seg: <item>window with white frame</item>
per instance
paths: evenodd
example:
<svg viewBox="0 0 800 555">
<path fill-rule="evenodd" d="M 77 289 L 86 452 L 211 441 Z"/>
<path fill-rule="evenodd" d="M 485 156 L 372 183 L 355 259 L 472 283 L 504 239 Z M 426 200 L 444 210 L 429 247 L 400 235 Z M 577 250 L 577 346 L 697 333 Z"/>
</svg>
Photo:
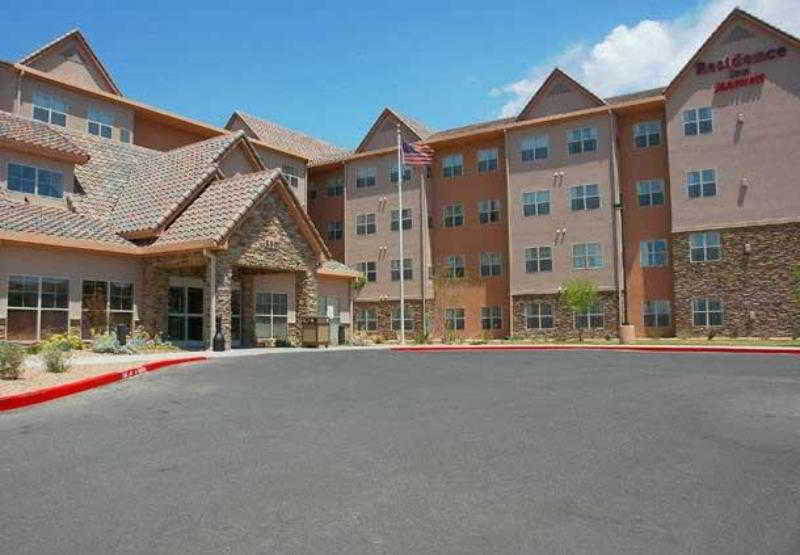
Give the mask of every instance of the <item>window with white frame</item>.
<svg viewBox="0 0 800 555">
<path fill-rule="evenodd" d="M 283 174 L 288 184 L 293 187 L 298 187 L 300 173 L 297 167 L 292 165 L 283 165 L 282 170 Z"/>
<path fill-rule="evenodd" d="M 360 214 L 356 216 L 356 231 L 357 235 L 364 235 L 376 233 L 376 215 L 373 213 L 369 214 Z"/>
<path fill-rule="evenodd" d="M 84 339 L 90 339 L 97 335 L 115 331 L 117 326 L 121 324 L 127 325 L 128 330 L 133 330 L 133 283 L 99 280 L 84 280 L 82 284 L 82 303 L 81 334 Z"/>
<path fill-rule="evenodd" d="M 87 129 L 89 134 L 102 137 L 108 139 L 112 139 L 113 114 L 95 107 L 91 107 L 88 111 L 87 120 Z"/>
<path fill-rule="evenodd" d="M 690 257 L 690 262 L 700 262 L 717 261 L 721 259 L 721 236 L 719 232 L 713 231 L 701 232 L 691 233 L 689 237 Z"/>
<path fill-rule="evenodd" d="M 638 148 L 643 148 L 661 145 L 661 121 L 649 121 L 635 124 L 634 127 L 634 145 Z"/>
<path fill-rule="evenodd" d="M 603 255 L 600 243 L 585 243 L 573 245 L 573 268 L 577 270 L 592 269 L 603 268 Z"/>
<path fill-rule="evenodd" d="M 553 268 L 552 257 L 552 247 L 531 247 L 525 249 L 525 269 L 526 273 L 550 272 Z"/>
<path fill-rule="evenodd" d="M 412 229 L 412 221 L 411 208 L 407 209 L 403 209 L 402 216 L 402 230 L 408 230 Z M 390 227 L 391 231 L 399 231 L 400 227 L 400 217 L 399 210 L 393 209 L 391 212 L 391 220 Z"/>
<path fill-rule="evenodd" d="M 649 180 L 641 180 L 637 182 L 637 193 L 639 206 L 650 206 L 663 205 L 665 200 L 664 189 L 664 181 L 660 179 L 651 179 Z"/>
<path fill-rule="evenodd" d="M 498 200 L 484 200 L 479 202 L 479 222 L 482 224 L 491 223 L 499 221 L 500 201 Z"/>
<path fill-rule="evenodd" d="M 377 331 L 377 310 L 374 308 L 356 309 L 356 331 Z"/>
<path fill-rule="evenodd" d="M 583 127 L 570 130 L 567 134 L 568 150 L 569 154 L 579 154 L 585 152 L 593 152 L 597 150 L 597 129 L 593 127 Z"/>
<path fill-rule="evenodd" d="M 392 167 L 390 171 L 390 181 L 393 183 L 397 183 L 398 177 L 398 173 L 397 164 L 395 163 Z M 410 167 L 404 164 L 403 167 L 403 181 L 406 182 L 411 180 L 412 171 Z"/>
<path fill-rule="evenodd" d="M 529 136 L 523 139 L 521 147 L 521 158 L 523 162 L 530 161 L 540 160 L 548 158 L 549 154 L 549 136 L 545 134 Z"/>
<path fill-rule="evenodd" d="M 356 187 L 361 188 L 375 186 L 376 180 L 377 171 L 375 167 L 359 167 L 356 171 Z"/>
<path fill-rule="evenodd" d="M 54 198 L 63 198 L 64 191 L 63 178 L 63 174 L 58 172 L 28 166 L 19 164 L 8 163 L 8 189 L 22 193 L 31 194 Z"/>
<path fill-rule="evenodd" d="M 404 325 L 404 330 L 409 331 L 414 330 L 415 327 L 414 322 L 414 310 L 410 307 L 406 306 L 403 313 Z M 400 305 L 393 307 L 392 312 L 392 331 L 400 331 L 401 322 Z"/>
<path fill-rule="evenodd" d="M 271 338 L 287 340 L 288 336 L 288 295 L 284 293 L 256 292 L 256 303 L 254 315 L 255 323 L 255 334 L 257 339 L 267 339 Z"/>
<path fill-rule="evenodd" d="M 463 175 L 463 155 L 459 153 L 460 154 L 453 154 L 445 157 L 442 161 L 442 165 L 443 177 L 454 177 Z"/>
<path fill-rule="evenodd" d="M 402 265 L 403 275 L 403 279 L 406 281 L 413 279 L 413 263 L 411 258 L 405 258 Z M 399 258 L 391 261 L 390 271 L 391 269 L 391 281 L 399 281 L 400 277 L 401 267 Z"/>
<path fill-rule="evenodd" d="M 463 330 L 465 326 L 465 310 L 462 308 L 446 308 L 445 313 L 446 328 L 449 330 Z"/>
<path fill-rule="evenodd" d="M 444 206 L 443 214 L 444 226 L 447 227 L 456 227 L 464 224 L 464 214 L 463 205 L 459 204 L 452 205 Z"/>
<path fill-rule="evenodd" d="M 500 306 L 491 306 L 487 307 L 481 307 L 480 313 L 481 323 L 481 327 L 483 330 L 498 329 L 502 329 L 502 311 Z"/>
<path fill-rule="evenodd" d="M 119 137 L 121 142 L 126 143 L 130 143 L 131 139 L 130 138 L 130 131 L 127 129 L 123 128 L 119 130 Z"/>
<path fill-rule="evenodd" d="M 716 196 L 716 177 L 714 169 L 702 169 L 704 170 L 691 171 L 687 172 L 687 191 L 689 198 L 694 198 Z"/>
<path fill-rule="evenodd" d="M 527 192 L 523 193 L 523 215 L 526 216 L 550 215 L 550 191 L 535 191 L 533 192 Z"/>
<path fill-rule="evenodd" d="M 480 253 L 480 273 L 481 277 L 499 276 L 502 272 L 502 266 L 501 255 L 497 253 Z"/>
<path fill-rule="evenodd" d="M 574 312 L 574 323 L 576 329 L 598 329 L 604 327 L 604 313 L 602 305 L 599 303 L 594 303 L 584 312 Z"/>
<path fill-rule="evenodd" d="M 692 136 L 710 134 L 713 132 L 713 113 L 711 107 L 700 107 L 702 108 L 690 109 L 683 111 L 683 124 L 685 136 Z"/>
<path fill-rule="evenodd" d="M 721 302 L 715 299 L 702 298 L 692 300 L 692 309 L 693 325 L 699 327 L 723 326 L 723 306 Z"/>
<path fill-rule="evenodd" d="M 525 304 L 525 313 L 526 329 L 552 329 L 554 325 L 553 307 L 551 303 L 529 302 Z"/>
<path fill-rule="evenodd" d="M 669 300 L 650 300 L 643 302 L 643 321 L 645 327 L 669 327 L 671 324 L 671 305 Z"/>
<path fill-rule="evenodd" d="M 343 237 L 343 225 L 341 221 L 333 221 L 328 223 L 328 227 L 327 234 L 328 240 L 341 240 Z"/>
<path fill-rule="evenodd" d="M 498 148 L 491 148 L 489 149 L 482 149 L 478 151 L 478 169 L 479 173 L 482 173 L 496 170 L 498 163 Z"/>
<path fill-rule="evenodd" d="M 45 340 L 54 334 L 67 332 L 69 325 L 69 283 L 68 279 L 35 276 L 13 275 L 8 278 L 6 338 L 11 341 L 32 341 Z"/>
<path fill-rule="evenodd" d="M 463 256 L 457 255 L 447 256 L 447 276 L 450 278 L 463 278 L 465 274 L 464 261 Z"/>
<path fill-rule="evenodd" d="M 364 277 L 367 282 L 376 282 L 377 276 L 376 265 L 376 261 L 368 261 L 366 262 L 362 262 L 356 263 L 356 270 L 362 273 Z"/>
<path fill-rule="evenodd" d="M 667 265 L 668 258 L 667 251 L 667 241 L 664 239 L 658 239 L 654 240 L 640 241 L 640 265 L 643 267 L 662 267 Z"/>
<path fill-rule="evenodd" d="M 571 211 L 593 210 L 600 208 L 600 198 L 598 185 L 593 184 L 589 185 L 582 185 L 571 187 L 570 189 Z"/>
<path fill-rule="evenodd" d="M 65 102 L 53 95 L 39 91 L 33 93 L 33 111 L 32 115 L 33 119 L 61 126 L 66 128 L 66 114 L 67 108 Z"/>
<path fill-rule="evenodd" d="M 341 175 L 336 176 L 332 177 L 328 180 L 326 188 L 326 193 L 328 197 L 338 197 L 343 195 L 344 189 L 344 181 Z"/>
</svg>

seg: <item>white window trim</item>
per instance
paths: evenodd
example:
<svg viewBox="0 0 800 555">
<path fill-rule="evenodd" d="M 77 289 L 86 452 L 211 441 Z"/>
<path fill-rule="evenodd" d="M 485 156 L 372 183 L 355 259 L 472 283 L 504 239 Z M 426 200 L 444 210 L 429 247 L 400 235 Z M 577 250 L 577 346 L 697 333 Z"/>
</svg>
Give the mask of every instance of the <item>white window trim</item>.
<svg viewBox="0 0 800 555">
<path fill-rule="evenodd" d="M 596 126 L 582 126 L 566 130 L 566 152 L 567 156 L 573 156 L 586 154 L 587 152 L 597 154 L 599 151 L 599 145 L 598 130 Z M 569 149 L 570 142 L 578 142 L 571 140 L 571 133 L 578 129 L 582 131 L 587 128 L 593 130 L 589 139 L 581 138 L 580 142 L 581 146 L 581 152 L 577 153 L 571 153 Z M 595 139 L 595 149 L 590 151 L 586 151 L 584 147 L 584 141 Z"/>
<path fill-rule="evenodd" d="M 540 190 L 522 191 L 522 214 L 525 218 L 529 217 L 548 216 L 552 215 L 553 211 L 553 195 L 551 189 L 538 189 Z M 549 210 L 547 214 L 541 214 L 539 211 L 539 202 L 534 201 L 535 213 L 530 215 L 525 215 L 525 194 L 531 194 L 536 195 L 539 193 L 548 193 L 548 199 L 547 203 L 549 206 Z"/>
<path fill-rule="evenodd" d="M 538 246 L 523 247 L 523 260 L 524 266 L 523 270 L 526 275 L 539 275 L 543 273 L 552 273 L 554 270 L 554 250 L 552 246 L 544 245 Z M 528 272 L 527 265 L 529 261 L 528 256 L 528 250 L 535 250 L 537 254 L 537 258 L 536 259 L 538 267 L 537 271 L 533 272 Z M 550 248 L 550 258 L 544 258 L 544 260 L 550 260 L 551 268 L 550 270 L 541 270 L 541 261 L 543 260 L 540 254 L 542 248 Z"/>
<path fill-rule="evenodd" d="M 445 205 L 442 210 L 443 211 L 442 222 L 442 227 L 449 228 L 454 228 L 458 227 L 465 226 L 467 222 L 466 214 L 463 203 L 452 203 L 454 204 Z M 447 217 L 447 209 L 451 207 L 461 207 L 461 215 L 462 223 L 457 225 L 447 226 L 445 222 Z M 455 213 L 453 217 L 455 220 Z"/>
<path fill-rule="evenodd" d="M 640 267 L 645 268 L 663 268 L 669 266 L 669 241 L 665 238 L 656 238 L 654 239 L 645 239 L 640 241 Z M 664 250 L 665 260 L 664 264 L 653 264 L 645 263 L 647 256 L 650 253 L 644 247 L 649 243 L 654 243 L 657 242 L 664 242 L 665 248 Z"/>
<path fill-rule="evenodd" d="M 442 178 L 448 179 L 462 176 L 465 174 L 464 167 L 464 160 L 463 153 L 455 153 L 445 156 L 442 160 Z M 445 170 L 448 168 L 456 168 L 461 167 L 460 173 L 457 174 L 445 175 Z M 461 162 L 457 165 L 446 165 L 452 160 L 459 158 Z"/>
<path fill-rule="evenodd" d="M 592 212 L 596 210 L 603 210 L 605 207 L 604 191 L 599 183 L 589 183 L 585 184 L 579 184 L 568 187 L 568 197 L 570 213 L 587 212 Z M 588 186 L 593 186 L 597 188 L 597 196 L 599 207 L 590 209 L 586 207 L 586 199 L 595 197 L 587 197 L 585 193 Z M 573 198 L 572 191 L 579 187 L 584 187 L 584 195 L 581 197 L 584 202 L 584 208 L 580 209 L 572 209 L 572 202 Z"/>
<path fill-rule="evenodd" d="M 520 143 L 520 161 L 523 163 L 534 163 L 543 160 L 547 160 L 550 156 L 550 144 L 549 133 L 542 134 L 534 134 L 525 136 Z M 547 155 L 540 158 L 536 157 L 536 150 L 540 148 L 547 148 Z M 533 157 L 528 160 L 523 160 L 523 152 L 527 151 L 532 149 L 533 153 Z M 537 146 L 539 139 L 543 139 L 544 146 Z M 531 146 L 534 148 L 526 148 L 526 146 Z"/>
<path fill-rule="evenodd" d="M 603 244 L 595 241 L 587 242 L 572 243 L 570 246 L 570 255 L 571 270 L 580 272 L 585 271 L 601 270 L 607 267 L 606 261 L 605 250 Z M 602 259 L 602 263 L 600 266 L 588 268 L 576 268 L 574 265 L 574 247 L 580 245 L 589 245 L 592 244 L 597 244 L 600 248 L 600 255 Z M 587 262 L 590 255 L 586 254 Z"/>
<path fill-rule="evenodd" d="M 683 181 L 683 192 L 686 199 L 692 201 L 696 201 L 706 199 L 717 199 L 720 195 L 720 173 L 716 167 L 706 167 L 699 169 L 689 169 L 684 172 Z M 701 195 L 697 197 L 691 197 L 689 194 L 689 186 L 688 175 L 691 173 L 698 172 L 701 176 L 701 194 L 702 192 L 702 171 L 713 170 L 714 172 L 715 194 L 711 196 L 707 196 Z"/>
<path fill-rule="evenodd" d="M 65 276 L 56 276 L 36 274 L 11 273 L 7 275 L 6 282 L 6 310 L 21 310 L 36 311 L 36 337 L 35 341 L 41 341 L 41 314 L 42 310 L 49 311 L 62 311 L 67 313 L 67 330 L 69 330 L 72 297 L 70 287 L 71 281 L 69 277 Z M 12 277 L 16 277 L 37 278 L 38 282 L 37 299 L 37 307 L 20 307 L 10 306 L 8 301 L 10 290 L 10 282 Z M 67 308 L 43 308 L 41 305 L 42 291 L 42 279 L 67 280 Z M 6 329 L 8 329 L 8 315 L 6 312 Z"/>
<path fill-rule="evenodd" d="M 723 259 L 723 240 L 721 232 L 714 230 L 710 230 L 708 231 L 702 231 L 692 232 L 687 236 L 688 250 L 688 256 L 690 264 L 704 264 L 721 262 Z M 702 234 L 704 237 L 704 243 L 703 247 L 704 251 L 704 260 L 692 260 L 691 251 L 692 251 L 691 236 L 696 234 Z M 708 244 L 706 237 L 708 233 L 717 233 L 719 236 L 719 258 L 714 260 L 709 260 L 707 256 Z"/>
<path fill-rule="evenodd" d="M 36 165 L 29 165 L 25 163 L 13 161 L 6 162 L 6 190 L 13 195 L 32 195 L 44 199 L 49 199 L 59 201 L 64 200 L 67 193 L 65 180 L 65 176 L 63 172 Z M 34 190 L 32 193 L 11 189 L 11 172 L 10 165 L 19 166 L 25 168 L 35 169 Z M 39 192 L 39 173 L 42 171 L 53 174 L 61 176 L 61 196 L 44 195 Z"/>
<path fill-rule="evenodd" d="M 650 299 L 641 301 L 641 322 L 643 327 L 648 328 L 662 329 L 672 327 L 673 323 L 673 317 L 672 302 L 668 299 Z M 662 302 L 666 303 L 667 309 L 667 313 L 669 316 L 669 324 L 666 326 L 661 326 L 657 325 L 653 326 L 647 326 L 645 319 L 647 314 L 646 309 L 647 302 Z M 652 313 L 656 318 L 656 325 L 657 323 L 657 317 L 658 313 Z"/>
<path fill-rule="evenodd" d="M 634 151 L 640 151 L 649 148 L 662 146 L 664 144 L 663 135 L 663 126 L 661 120 L 648 120 L 646 121 L 641 121 L 633 124 L 633 134 L 632 139 Z M 637 128 L 641 125 L 648 125 L 650 124 L 658 124 L 659 143 L 656 145 L 649 145 L 649 133 L 645 133 L 644 136 L 648 138 L 648 143 L 643 147 L 636 146 L 636 138 L 642 135 L 637 134 Z"/>
<path fill-rule="evenodd" d="M 588 311 L 585 313 L 587 318 L 587 327 L 581 328 L 577 328 L 577 322 L 578 312 L 574 311 L 572 312 L 573 316 L 573 329 L 595 330 L 600 329 L 606 329 L 606 322 L 605 317 L 606 307 L 602 301 L 598 301 L 593 304 L 600 307 L 600 312 L 594 312 Z M 599 327 L 593 327 L 591 324 L 591 316 L 596 316 L 599 314 L 603 319 L 603 325 Z"/>
<path fill-rule="evenodd" d="M 692 297 L 690 300 L 690 310 L 692 323 L 692 327 L 699 328 L 720 328 L 725 326 L 725 318 L 726 312 L 724 302 L 714 297 Z M 695 312 L 694 307 L 695 301 L 705 301 L 707 305 L 707 309 L 704 313 L 706 314 L 706 321 L 709 321 L 708 315 L 712 312 L 708 310 L 708 301 L 718 302 L 720 306 L 721 322 L 719 325 L 714 325 L 707 323 L 705 325 L 699 326 L 695 324 L 694 319 Z"/>
<path fill-rule="evenodd" d="M 701 106 L 693 108 L 686 108 L 681 111 L 681 116 L 682 136 L 685 138 L 694 138 L 704 136 L 714 135 L 716 127 L 715 120 L 715 111 L 713 106 Z M 711 133 L 700 133 L 700 120 L 699 111 L 704 108 L 709 108 L 711 115 L 710 119 L 711 123 Z M 686 134 L 686 123 L 693 123 L 684 121 L 684 113 L 691 110 L 694 110 L 698 118 L 694 122 L 697 126 L 697 133 L 693 135 Z"/>
<path fill-rule="evenodd" d="M 101 278 L 92 279 L 84 277 L 80 281 L 80 299 L 81 321 L 85 310 L 83 303 L 84 282 L 102 282 L 106 283 L 106 305 L 107 331 L 110 331 L 110 319 L 111 313 L 131 313 L 132 322 L 135 322 L 137 314 L 137 306 L 136 299 L 137 285 L 135 281 L 131 280 L 130 281 Z M 131 298 L 132 306 L 131 310 L 123 310 L 111 309 L 111 283 L 120 283 L 132 285 L 132 296 Z M 132 332 L 133 328 L 128 331 Z"/>
<path fill-rule="evenodd" d="M 555 303 L 543 301 L 526 301 L 523 308 L 523 316 L 525 320 L 525 330 L 552 330 L 556 329 L 556 314 Z M 551 309 L 551 315 L 549 316 L 553 322 L 553 326 L 548 328 L 540 326 L 542 317 L 541 310 L 541 305 L 550 305 Z M 538 318 L 539 327 L 528 327 L 528 307 L 532 305 L 538 305 L 539 307 L 537 320 Z"/>
<path fill-rule="evenodd" d="M 449 279 L 462 279 L 466 277 L 467 269 L 467 262 L 466 255 L 462 254 L 454 254 L 445 256 L 445 261 L 446 271 Z M 454 275 L 451 277 L 449 276 L 451 269 L 454 270 L 460 267 L 463 271 L 464 275 L 465 276 L 461 277 Z M 455 266 L 450 264 L 449 260 L 451 257 L 460 258 L 461 262 L 461 266 Z"/>
<path fill-rule="evenodd" d="M 657 206 L 665 206 L 667 202 L 666 191 L 666 183 L 664 178 L 649 178 L 647 179 L 640 179 L 635 182 L 636 188 L 636 206 L 639 208 L 651 208 Z M 659 182 L 661 185 L 661 193 L 664 201 L 660 204 L 653 204 L 652 199 L 653 192 L 649 190 L 650 204 L 646 205 L 641 205 L 638 198 L 641 196 L 639 188 L 641 184 L 647 183 L 649 184 L 655 182 Z"/>
</svg>

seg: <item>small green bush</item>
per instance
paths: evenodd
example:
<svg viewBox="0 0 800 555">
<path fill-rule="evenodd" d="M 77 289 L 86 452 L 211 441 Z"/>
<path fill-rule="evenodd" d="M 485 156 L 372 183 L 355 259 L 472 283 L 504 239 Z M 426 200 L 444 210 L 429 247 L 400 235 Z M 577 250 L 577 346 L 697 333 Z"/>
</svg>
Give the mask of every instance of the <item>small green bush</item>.
<svg viewBox="0 0 800 555">
<path fill-rule="evenodd" d="M 135 354 L 136 350 L 129 345 L 121 346 L 117 339 L 116 334 L 110 333 L 94 337 L 92 348 L 93 352 L 107 354 Z"/>
<path fill-rule="evenodd" d="M 83 350 L 83 343 L 80 337 L 74 334 L 56 334 L 52 335 L 40 345 L 40 348 L 50 345 L 54 345 L 55 346 L 63 351 L 79 350 Z"/>
<path fill-rule="evenodd" d="M 25 349 L 18 345 L 7 342 L 0 342 L 0 378 L 7 379 L 16 379 L 20 378 L 23 372 L 23 364 L 25 356 Z"/>
<path fill-rule="evenodd" d="M 71 352 L 62 350 L 61 346 L 57 344 L 44 344 L 40 352 L 40 356 L 45 367 L 46 371 L 54 373 L 62 373 L 68 371 L 70 364 Z"/>
</svg>

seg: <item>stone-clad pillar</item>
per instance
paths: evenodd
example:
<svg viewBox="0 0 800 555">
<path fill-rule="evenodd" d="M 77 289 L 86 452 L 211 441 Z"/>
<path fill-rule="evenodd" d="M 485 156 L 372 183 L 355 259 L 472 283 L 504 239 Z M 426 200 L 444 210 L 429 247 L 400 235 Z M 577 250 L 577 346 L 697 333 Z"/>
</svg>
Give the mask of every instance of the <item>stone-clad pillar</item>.
<svg viewBox="0 0 800 555">
<path fill-rule="evenodd" d="M 168 320 L 168 306 L 169 280 L 168 273 L 161 268 L 153 261 L 146 261 L 143 266 L 143 289 L 139 314 L 141 324 L 150 335 L 159 335 L 167 332 Z"/>
<path fill-rule="evenodd" d="M 241 311 L 241 325 L 242 347 L 251 347 L 255 345 L 255 323 L 254 319 L 255 305 L 255 295 L 254 274 L 243 273 L 240 280 L 241 288 L 242 302 Z"/>
<path fill-rule="evenodd" d="M 205 286 L 206 292 L 205 297 L 206 301 L 205 314 L 206 323 L 204 336 L 207 345 L 211 348 L 216 329 L 216 318 L 221 319 L 221 327 L 225 340 L 225 350 L 231 349 L 231 303 L 233 268 L 228 257 L 223 254 L 207 261 Z M 214 310 L 211 310 L 211 304 L 212 296 L 215 301 Z"/>
</svg>

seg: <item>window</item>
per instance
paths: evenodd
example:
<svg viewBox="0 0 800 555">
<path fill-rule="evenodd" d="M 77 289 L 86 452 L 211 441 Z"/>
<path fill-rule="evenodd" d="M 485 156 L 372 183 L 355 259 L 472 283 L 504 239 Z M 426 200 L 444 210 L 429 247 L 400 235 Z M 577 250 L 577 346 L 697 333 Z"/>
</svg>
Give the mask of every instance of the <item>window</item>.
<svg viewBox="0 0 800 555">
<path fill-rule="evenodd" d="M 683 115 L 684 136 L 695 136 L 699 134 L 711 134 L 713 131 L 712 107 L 704 107 L 702 108 L 684 110 Z"/>
<path fill-rule="evenodd" d="M 43 340 L 56 333 L 67 333 L 68 327 L 69 283 L 67 279 L 30 276 L 10 276 L 8 283 L 7 339 L 26 341 Z"/>
<path fill-rule="evenodd" d="M 550 214 L 550 191 L 523 192 L 523 216 L 546 215 Z"/>
<path fill-rule="evenodd" d="M 34 194 L 55 198 L 63 198 L 63 174 L 56 172 L 10 163 L 8 166 L 8 186 L 9 190 L 23 193 Z"/>
<path fill-rule="evenodd" d="M 130 143 L 130 131 L 126 129 L 120 129 L 120 141 L 124 143 Z"/>
<path fill-rule="evenodd" d="M 464 257 L 457 255 L 447 257 L 447 276 L 450 278 L 463 278 L 465 274 L 464 265 Z"/>
<path fill-rule="evenodd" d="M 335 176 L 328 180 L 326 189 L 326 193 L 328 197 L 337 197 L 343 195 L 344 187 L 343 180 L 342 176 Z"/>
<path fill-rule="evenodd" d="M 690 262 L 700 262 L 717 261 L 721 259 L 721 237 L 719 232 L 699 232 L 690 234 L 689 238 L 690 248 Z"/>
<path fill-rule="evenodd" d="M 584 127 L 571 130 L 567 133 L 568 150 L 569 154 L 579 154 L 583 152 L 593 152 L 597 150 L 597 132 L 596 128 L 590 127 Z"/>
<path fill-rule="evenodd" d="M 634 125 L 634 145 L 638 148 L 643 148 L 661 145 L 661 121 L 650 121 L 648 122 L 644 122 Z"/>
<path fill-rule="evenodd" d="M 548 272 L 552 271 L 552 251 L 551 247 L 533 247 L 525 249 L 525 265 L 526 273 Z"/>
<path fill-rule="evenodd" d="M 643 302 L 643 322 L 646 327 L 669 327 L 671 324 L 671 308 L 669 300 L 652 300 Z"/>
<path fill-rule="evenodd" d="M 256 292 L 256 303 L 254 316 L 255 320 L 255 334 L 257 339 L 267 339 L 271 338 L 284 340 L 288 338 L 288 295 L 284 293 Z"/>
<path fill-rule="evenodd" d="M 413 279 L 413 266 L 412 259 L 406 257 L 403 261 L 403 280 L 409 280 Z M 400 259 L 396 259 L 391 261 L 391 281 L 400 281 Z"/>
<path fill-rule="evenodd" d="M 202 287 L 182 286 L 170 286 L 168 292 L 168 309 L 167 328 L 170 339 L 182 342 L 202 342 L 204 331 L 204 291 Z"/>
<path fill-rule="evenodd" d="M 637 190 L 639 206 L 650 206 L 663 205 L 665 200 L 664 191 L 664 181 L 656 178 L 651 180 L 643 180 L 637 182 Z"/>
<path fill-rule="evenodd" d="M 721 301 L 710 299 L 693 299 L 692 304 L 693 326 L 721 326 L 723 323 L 723 309 Z"/>
<path fill-rule="evenodd" d="M 454 154 L 446 157 L 442 160 L 443 177 L 450 177 L 461 176 L 463 173 L 463 154 Z"/>
<path fill-rule="evenodd" d="M 698 171 L 691 171 L 687 172 L 687 190 L 689 198 L 716 196 L 716 181 L 715 170 L 711 169 L 705 169 Z"/>
<path fill-rule="evenodd" d="M 56 97 L 46 93 L 36 91 L 33 95 L 33 119 L 61 126 L 66 128 L 66 104 L 61 100 Z"/>
<path fill-rule="evenodd" d="M 478 151 L 478 171 L 482 173 L 496 170 L 498 162 L 498 150 L 496 147 L 491 149 L 482 149 Z"/>
<path fill-rule="evenodd" d="M 291 165 L 282 165 L 282 171 L 287 183 L 293 187 L 298 187 L 299 181 L 299 176 L 300 174 L 296 166 Z"/>
<path fill-rule="evenodd" d="M 403 209 L 402 216 L 402 230 L 410 230 L 412 227 L 412 222 L 411 209 Z M 391 223 L 390 225 L 391 231 L 399 231 L 400 226 L 399 215 L 399 211 L 395 209 L 391 211 Z"/>
<path fill-rule="evenodd" d="M 363 235 L 372 234 L 376 233 L 376 217 L 374 213 L 372 214 L 365 214 L 357 215 L 356 220 L 356 231 L 357 235 Z"/>
<path fill-rule="evenodd" d="M 444 209 L 444 227 L 454 227 L 464 225 L 464 215 L 463 206 L 460 204 L 446 206 Z"/>
<path fill-rule="evenodd" d="M 525 320 L 527 329 L 552 329 L 554 325 L 553 308 L 551 303 L 538 303 L 530 302 L 525 304 Z"/>
<path fill-rule="evenodd" d="M 596 329 L 604 327 L 604 313 L 602 307 L 599 303 L 595 303 L 590 306 L 586 312 L 578 313 L 576 312 L 574 316 L 576 329 Z"/>
<path fill-rule="evenodd" d="M 398 176 L 397 164 L 394 164 L 390 171 L 390 181 L 397 184 Z M 411 168 L 404 164 L 403 167 L 403 181 L 406 182 L 411 180 Z"/>
<path fill-rule="evenodd" d="M 600 199 L 598 187 L 597 185 L 581 185 L 570 188 L 571 207 L 572 211 L 591 210 L 600 208 Z"/>
<path fill-rule="evenodd" d="M 479 222 L 482 224 L 490 223 L 499 221 L 500 200 L 486 200 L 479 202 Z"/>
<path fill-rule="evenodd" d="M 667 241 L 663 239 L 658 240 L 640 241 L 640 265 L 643 267 L 659 267 L 666 266 L 668 258 L 667 251 Z"/>
<path fill-rule="evenodd" d="M 95 280 L 84 280 L 82 286 L 82 305 L 81 334 L 84 339 L 90 339 L 96 335 L 115 331 L 118 325 L 123 324 L 127 326 L 129 331 L 133 329 L 133 284 L 126 282 L 111 282 Z"/>
<path fill-rule="evenodd" d="M 88 133 L 96 136 L 100 136 L 111 140 L 112 136 L 113 114 L 93 107 L 88 109 L 87 123 Z"/>
<path fill-rule="evenodd" d="M 404 320 L 404 329 L 407 331 L 415 329 L 414 320 L 414 312 L 410 307 L 406 306 L 404 310 L 403 318 Z M 392 308 L 392 330 L 396 331 L 400 330 L 400 305 Z"/>
<path fill-rule="evenodd" d="M 522 143 L 521 157 L 522 161 L 532 161 L 546 159 L 549 154 L 549 135 L 536 135 L 525 138 Z"/>
<path fill-rule="evenodd" d="M 463 330 L 465 322 L 465 312 L 463 308 L 447 308 L 445 311 L 446 328 L 449 330 Z"/>
<path fill-rule="evenodd" d="M 489 307 L 482 307 L 480 312 L 481 320 L 481 327 L 483 330 L 498 329 L 502 329 L 502 312 L 500 306 L 493 306 Z"/>
<path fill-rule="evenodd" d="M 377 331 L 377 312 L 375 308 L 364 309 L 356 310 L 356 331 Z"/>
<path fill-rule="evenodd" d="M 599 243 L 587 243 L 583 244 L 577 244 L 573 246 L 573 269 L 595 269 L 603 267 L 603 257 L 601 247 Z"/>
<path fill-rule="evenodd" d="M 481 277 L 488 277 L 501 275 L 502 270 L 501 255 L 497 253 L 480 253 L 480 273 Z"/>
<path fill-rule="evenodd" d="M 375 186 L 376 182 L 376 176 L 377 172 L 375 167 L 361 167 L 357 168 L 356 187 L 361 188 Z"/>
<path fill-rule="evenodd" d="M 329 240 L 341 240 L 343 236 L 343 227 L 342 222 L 338 221 L 328 222 L 328 229 L 327 236 Z"/>
<path fill-rule="evenodd" d="M 377 275 L 376 266 L 376 262 L 372 261 L 367 262 L 361 262 L 356 264 L 356 270 L 363 274 L 367 282 L 376 282 Z"/>
</svg>

